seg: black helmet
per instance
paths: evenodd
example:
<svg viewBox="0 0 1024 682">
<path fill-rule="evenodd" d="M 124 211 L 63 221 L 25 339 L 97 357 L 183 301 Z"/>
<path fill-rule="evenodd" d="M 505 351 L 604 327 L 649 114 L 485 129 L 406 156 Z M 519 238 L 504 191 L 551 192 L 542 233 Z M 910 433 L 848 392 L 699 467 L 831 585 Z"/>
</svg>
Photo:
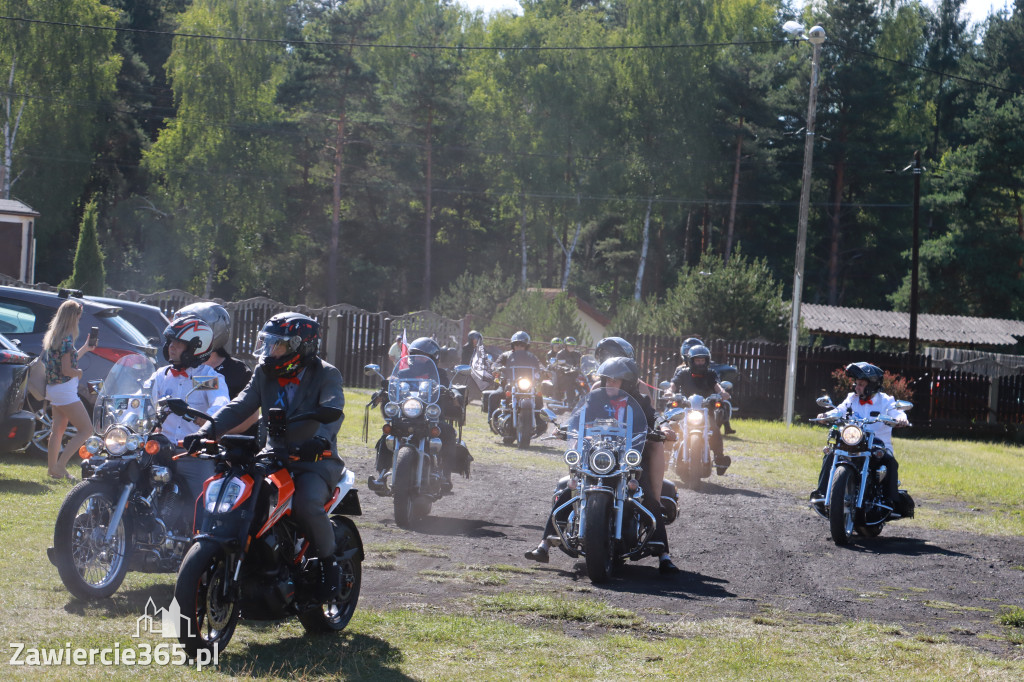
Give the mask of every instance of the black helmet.
<svg viewBox="0 0 1024 682">
<path fill-rule="evenodd" d="M 318 322 L 303 314 L 292 312 L 275 314 L 263 326 L 257 337 L 257 342 L 254 354 L 259 364 L 270 377 L 293 377 L 318 354 L 320 336 L 320 326 Z M 283 344 L 286 350 L 285 354 L 275 357 L 270 354 L 278 344 Z"/>
<path fill-rule="evenodd" d="M 605 337 L 599 341 L 595 349 L 595 358 L 598 363 L 602 363 L 609 358 L 618 357 L 634 358 L 634 351 L 632 345 L 624 339 L 620 337 Z"/>
<path fill-rule="evenodd" d="M 438 361 L 441 349 L 438 343 L 430 337 L 419 337 L 411 342 L 408 347 L 409 355 L 420 355 L 428 357 L 436 364 Z"/>
<path fill-rule="evenodd" d="M 618 356 L 609 358 L 602 363 L 598 369 L 597 373 L 601 380 L 601 386 L 605 385 L 605 379 L 616 379 L 622 381 L 622 389 L 627 392 L 632 393 L 636 391 L 639 378 L 639 369 L 634 360 L 630 358 Z"/>
<path fill-rule="evenodd" d="M 690 349 L 695 346 L 705 346 L 704 342 L 698 338 L 694 337 L 690 337 L 683 342 L 680 348 L 680 355 L 684 362 L 686 360 Z"/>
<path fill-rule="evenodd" d="M 175 318 L 166 328 L 163 333 L 164 338 L 163 353 L 165 359 L 170 363 L 169 348 L 171 342 L 176 340 L 186 343 L 186 349 L 180 354 L 179 365 L 183 367 L 195 368 L 202 364 L 209 359 L 213 345 L 214 333 L 208 324 L 197 316 Z"/>
<path fill-rule="evenodd" d="M 479 331 L 473 330 L 468 333 L 468 340 L 471 342 L 475 340 L 482 343 L 483 339 L 482 335 Z"/>
<path fill-rule="evenodd" d="M 706 362 L 704 365 L 704 369 L 708 369 L 710 367 L 711 359 L 711 354 L 709 349 L 703 345 L 693 345 L 687 352 L 687 363 L 692 371 L 694 364 L 694 360 L 697 358 L 706 358 Z"/>
<path fill-rule="evenodd" d="M 229 348 L 231 325 L 231 319 L 227 310 L 219 304 L 213 302 L 205 301 L 190 304 L 181 308 L 174 313 L 173 320 L 186 317 L 198 317 L 207 323 L 213 332 L 212 350 L 219 351 Z"/>
<path fill-rule="evenodd" d="M 878 367 L 872 364 L 865 362 L 857 362 L 846 365 L 845 374 L 856 381 L 862 379 L 868 381 L 862 397 L 866 400 L 871 399 L 881 388 L 884 372 Z"/>
<path fill-rule="evenodd" d="M 565 337 L 564 342 L 566 346 L 576 346 L 577 344 L 577 340 L 572 336 L 569 336 Z"/>
<path fill-rule="evenodd" d="M 528 349 L 531 342 L 531 337 L 524 331 L 518 331 L 512 335 L 510 339 L 510 346 L 514 347 L 515 343 L 522 343 Z"/>
</svg>

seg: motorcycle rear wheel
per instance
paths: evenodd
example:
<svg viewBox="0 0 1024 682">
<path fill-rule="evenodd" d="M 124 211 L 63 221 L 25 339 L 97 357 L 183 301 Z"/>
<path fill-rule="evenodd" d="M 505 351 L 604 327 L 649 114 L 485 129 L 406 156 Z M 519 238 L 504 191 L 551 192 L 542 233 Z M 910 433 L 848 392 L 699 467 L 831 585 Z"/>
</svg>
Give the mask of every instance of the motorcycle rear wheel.
<svg viewBox="0 0 1024 682">
<path fill-rule="evenodd" d="M 93 600 L 109 597 L 120 587 L 127 573 L 133 540 L 131 517 L 127 513 L 123 514 L 111 541 L 107 544 L 105 537 L 119 498 L 118 492 L 113 486 L 90 479 L 77 484 L 68 494 L 57 515 L 54 532 L 54 562 L 63 583 L 74 596 L 83 600 Z"/>
<path fill-rule="evenodd" d="M 614 536 L 615 526 L 612 512 L 614 508 L 609 497 L 605 495 L 595 495 L 588 500 L 585 515 L 584 543 L 586 564 L 588 576 L 594 585 L 604 583 L 611 579 L 615 567 L 614 544 Z"/>
<path fill-rule="evenodd" d="M 219 543 L 208 540 L 200 540 L 189 549 L 179 568 L 174 590 L 174 597 L 185 620 L 178 638 L 190 658 L 195 658 L 199 649 L 223 651 L 231 640 L 239 617 L 240 605 L 230 596 L 236 592 L 233 588 L 224 589 L 230 578 L 230 568 L 224 549 Z"/>
<path fill-rule="evenodd" d="M 361 587 L 361 563 L 360 554 L 358 551 L 355 556 L 346 561 L 339 561 L 340 575 L 340 593 L 338 597 L 301 613 L 298 618 L 307 632 L 315 633 L 324 632 L 338 632 L 344 629 L 350 621 L 355 611 Z M 336 544 L 335 557 L 339 556 L 348 550 L 359 547 L 359 540 L 355 531 L 345 524 L 334 521 Z"/>
<path fill-rule="evenodd" d="M 409 529 L 418 519 L 415 495 L 415 478 L 419 454 L 413 447 L 405 446 L 399 450 L 396 468 L 393 483 L 393 499 L 395 522 L 399 527 Z M 423 474 L 425 480 L 430 474 L 426 466 Z"/>
<path fill-rule="evenodd" d="M 855 528 L 856 504 L 859 488 L 856 478 L 848 467 L 842 466 L 835 471 L 832 481 L 832 491 L 831 504 L 829 510 L 829 523 L 831 536 L 835 544 L 839 546 L 844 546 L 848 544 Z"/>
</svg>

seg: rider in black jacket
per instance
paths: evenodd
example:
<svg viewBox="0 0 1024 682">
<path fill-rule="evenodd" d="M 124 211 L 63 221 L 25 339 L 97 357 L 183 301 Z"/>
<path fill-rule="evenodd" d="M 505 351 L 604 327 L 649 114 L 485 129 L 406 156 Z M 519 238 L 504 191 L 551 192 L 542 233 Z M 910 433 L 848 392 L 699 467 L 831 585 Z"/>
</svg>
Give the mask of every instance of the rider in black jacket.
<svg viewBox="0 0 1024 682">
<path fill-rule="evenodd" d="M 702 345 L 694 345 L 687 350 L 687 366 L 678 368 L 671 382 L 671 392 L 688 396 L 698 394 L 705 398 L 714 393 L 721 395 L 725 400 L 731 396 L 720 384 L 717 372 L 710 368 L 711 356 L 709 349 Z M 724 475 L 731 463 L 731 458 L 723 453 L 723 440 L 714 416 L 713 410 L 709 410 L 709 419 L 711 423 L 711 432 L 709 443 L 713 453 L 717 475 Z"/>
<path fill-rule="evenodd" d="M 530 336 L 524 331 L 517 331 L 510 339 L 510 350 L 503 353 L 492 364 L 495 371 L 502 368 L 523 367 L 531 367 L 539 369 L 541 365 L 537 357 L 528 350 L 531 340 Z M 484 392 L 487 403 L 487 414 L 491 415 L 499 408 L 504 391 L 504 386 L 496 390 Z"/>
</svg>

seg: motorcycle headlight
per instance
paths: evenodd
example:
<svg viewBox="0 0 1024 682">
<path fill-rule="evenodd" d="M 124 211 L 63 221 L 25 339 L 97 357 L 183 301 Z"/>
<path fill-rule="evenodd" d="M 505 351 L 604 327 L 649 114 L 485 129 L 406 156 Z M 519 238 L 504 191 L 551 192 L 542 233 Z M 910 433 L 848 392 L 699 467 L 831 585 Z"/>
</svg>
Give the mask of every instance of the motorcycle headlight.
<svg viewBox="0 0 1024 682">
<path fill-rule="evenodd" d="M 208 513 L 225 513 L 231 510 L 241 496 L 245 489 L 243 483 L 234 477 L 228 481 L 226 491 L 221 495 L 225 479 L 221 478 L 211 482 L 207 488 L 204 503 L 205 508 Z"/>
<path fill-rule="evenodd" d="M 573 467 L 577 466 L 581 460 L 581 455 L 578 451 L 570 450 L 565 453 L 564 458 L 565 461 L 568 466 Z"/>
<path fill-rule="evenodd" d="M 615 466 L 616 460 L 613 454 L 606 450 L 598 450 L 591 455 L 590 464 L 592 470 L 596 473 L 601 475 L 609 473 Z"/>
<path fill-rule="evenodd" d="M 439 419 L 441 415 L 441 407 L 436 404 L 430 404 L 425 408 L 426 415 L 428 419 L 433 421 Z"/>
<path fill-rule="evenodd" d="M 393 418 L 399 414 L 401 408 L 397 403 L 387 402 L 384 407 L 384 413 L 385 417 L 389 418 Z"/>
<path fill-rule="evenodd" d="M 634 467 L 639 466 L 642 460 L 642 456 L 641 453 L 635 450 L 628 450 L 624 458 L 627 465 Z"/>
<path fill-rule="evenodd" d="M 532 380 L 527 377 L 520 377 L 517 381 L 517 386 L 520 392 L 527 392 L 531 390 L 532 386 Z"/>
<path fill-rule="evenodd" d="M 128 430 L 120 426 L 113 426 L 107 430 L 104 436 L 104 445 L 107 451 L 111 454 L 117 456 L 124 454 L 128 449 L 128 439 L 131 434 Z"/>
<path fill-rule="evenodd" d="M 88 438 L 84 444 L 84 447 L 90 455 L 95 455 L 99 453 L 103 447 L 103 440 L 97 436 L 93 435 Z"/>
<path fill-rule="evenodd" d="M 126 444 L 126 452 L 132 452 L 137 450 L 142 446 L 142 441 L 140 437 L 133 433 L 128 436 Z"/>
<path fill-rule="evenodd" d="M 841 431 L 840 437 L 844 443 L 849 446 L 855 446 L 860 443 L 863 438 L 863 432 L 861 428 L 855 425 L 846 425 Z"/>
<path fill-rule="evenodd" d="M 686 420 L 688 424 L 692 427 L 701 427 L 704 423 L 704 419 L 703 412 L 692 410 L 687 415 Z"/>
<path fill-rule="evenodd" d="M 418 399 L 414 398 L 407 398 L 402 404 L 401 408 L 403 416 L 410 419 L 414 419 L 420 417 L 424 411 L 424 403 Z"/>
</svg>

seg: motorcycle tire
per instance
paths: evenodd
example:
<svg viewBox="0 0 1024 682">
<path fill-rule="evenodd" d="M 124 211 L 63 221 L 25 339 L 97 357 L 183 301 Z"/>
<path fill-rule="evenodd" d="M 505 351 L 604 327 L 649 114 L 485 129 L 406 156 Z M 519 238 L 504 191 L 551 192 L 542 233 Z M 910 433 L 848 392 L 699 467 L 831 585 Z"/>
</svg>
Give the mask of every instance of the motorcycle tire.
<svg viewBox="0 0 1024 682">
<path fill-rule="evenodd" d="M 215 541 L 201 539 L 194 544 L 186 554 L 179 569 L 174 589 L 174 597 L 184 618 L 178 638 L 190 658 L 195 658 L 199 649 L 223 652 L 232 638 L 239 617 L 240 607 L 234 596 L 238 591 L 231 588 L 225 589 L 225 585 L 231 578 L 228 558 L 221 544 Z"/>
<path fill-rule="evenodd" d="M 603 584 L 612 578 L 615 565 L 614 542 L 615 525 L 613 513 L 614 508 L 611 498 L 605 495 L 595 495 L 588 500 L 585 513 L 584 545 L 587 574 L 593 584 Z"/>
<path fill-rule="evenodd" d="M 415 479 L 419 454 L 413 447 L 405 446 L 399 450 L 395 473 L 393 480 L 393 498 L 395 524 L 402 528 L 410 529 L 417 520 L 416 487 Z M 425 479 L 429 477 L 429 467 L 424 467 L 423 475 Z"/>
<path fill-rule="evenodd" d="M 831 503 L 829 510 L 829 523 L 831 536 L 836 546 L 847 546 L 854 531 L 856 515 L 855 505 L 859 490 L 857 478 L 847 466 L 841 466 L 834 472 L 831 488 L 832 492 Z"/>
<path fill-rule="evenodd" d="M 339 632 L 344 629 L 350 621 L 355 611 L 361 587 L 361 551 L 356 551 L 354 556 L 347 560 L 341 561 L 341 555 L 351 549 L 359 550 L 360 542 L 356 531 L 345 523 L 333 520 L 336 543 L 335 555 L 340 571 L 340 583 L 337 597 L 329 601 L 300 613 L 299 618 L 307 633 Z"/>
<path fill-rule="evenodd" d="M 127 573 L 133 545 L 133 526 L 130 514 L 123 514 L 110 544 L 103 541 L 120 496 L 115 486 L 88 479 L 79 483 L 70 491 L 60 507 L 54 528 L 54 562 L 63 583 L 74 596 L 83 600 L 93 600 L 109 597 L 120 587 Z"/>
<path fill-rule="evenodd" d="M 526 449 L 529 447 L 532 436 L 533 429 L 531 427 L 528 419 L 524 418 L 524 415 L 520 414 L 517 426 L 516 443 L 518 449 Z"/>
</svg>

